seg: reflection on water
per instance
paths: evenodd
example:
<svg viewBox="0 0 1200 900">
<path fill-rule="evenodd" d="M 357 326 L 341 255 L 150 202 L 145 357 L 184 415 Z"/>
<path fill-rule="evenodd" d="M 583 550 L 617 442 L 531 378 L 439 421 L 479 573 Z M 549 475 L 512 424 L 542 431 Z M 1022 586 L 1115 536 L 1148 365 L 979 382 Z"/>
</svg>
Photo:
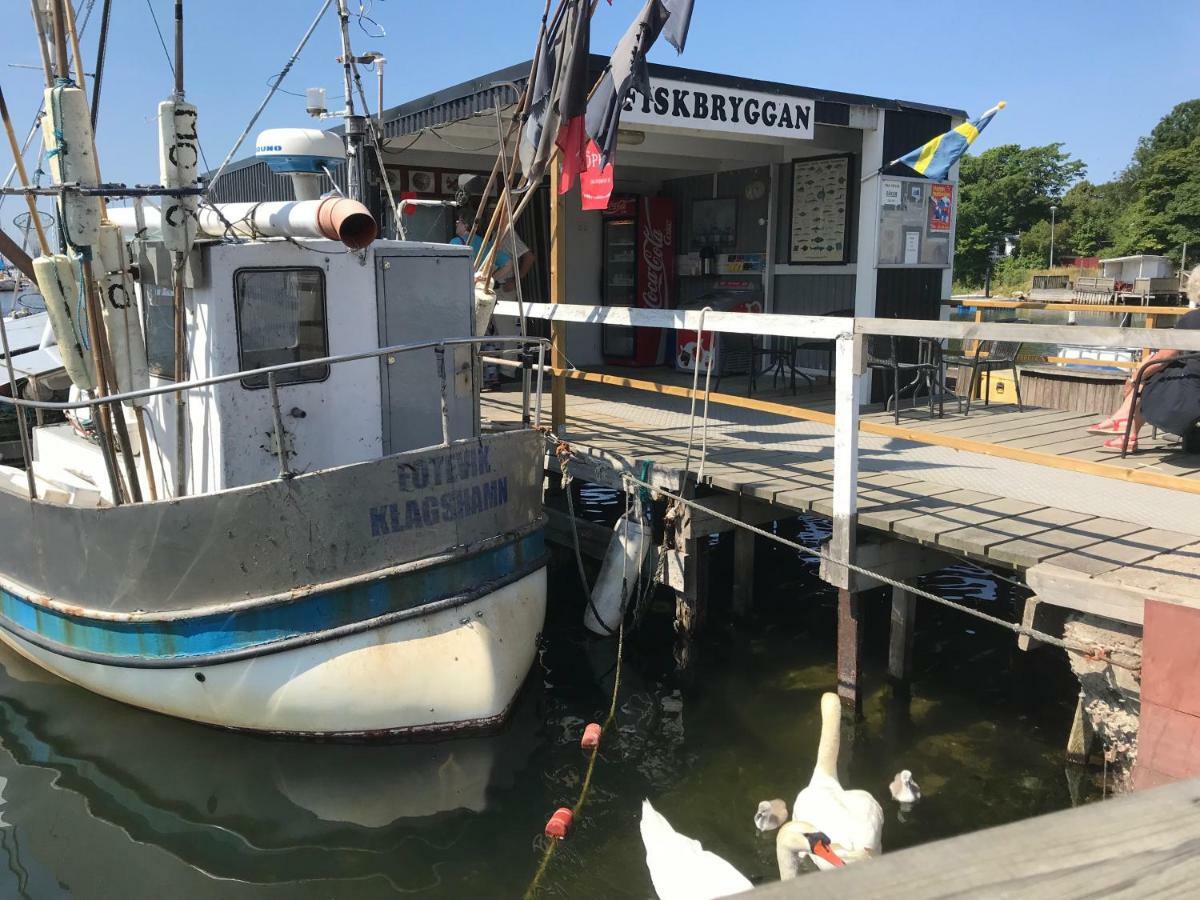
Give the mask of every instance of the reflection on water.
<svg viewBox="0 0 1200 900">
<path fill-rule="evenodd" d="M 556 807 L 573 803 L 585 768 L 578 742 L 583 725 L 604 715 L 615 675 L 615 646 L 585 635 L 573 571 L 568 566 L 554 585 L 543 656 L 508 727 L 498 735 L 419 744 L 345 746 L 268 740 L 192 725 L 105 701 L 45 674 L 8 651 L 0 652 L 0 852 L 7 858 L 0 882 L 3 896 L 373 897 L 412 892 L 431 897 L 521 896 L 537 865 L 545 820 Z M 833 684 L 833 595 L 813 579 L 809 565 L 785 548 L 759 543 L 759 600 L 753 621 L 733 631 L 717 614 L 686 681 L 673 674 L 670 613 L 652 612 L 628 641 L 615 734 L 607 739 L 581 822 L 553 860 L 543 887 L 550 896 L 651 897 L 637 826 L 641 798 L 648 795 L 676 826 L 723 855 L 757 881 L 775 878 L 773 843 L 756 835 L 751 818 L 759 799 L 792 798 L 811 770 L 818 730 L 818 696 Z M 866 722 L 846 737 L 843 758 L 846 782 L 886 800 L 885 849 L 892 849 L 1064 807 L 1070 802 L 1061 758 L 1074 696 L 1065 662 L 1055 654 L 1021 654 L 1012 637 L 941 608 L 919 607 L 914 695 L 910 705 L 893 701 L 880 669 L 886 657 L 886 595 L 867 600 Z M 1008 586 L 969 566 L 929 577 L 927 586 L 1009 616 L 1015 604 Z M 899 768 L 912 768 L 927 797 L 901 821 L 886 786 Z M 779 522 L 781 533 L 820 539 L 817 521 Z M 714 548 L 714 577 L 721 580 L 727 541 Z"/>
</svg>

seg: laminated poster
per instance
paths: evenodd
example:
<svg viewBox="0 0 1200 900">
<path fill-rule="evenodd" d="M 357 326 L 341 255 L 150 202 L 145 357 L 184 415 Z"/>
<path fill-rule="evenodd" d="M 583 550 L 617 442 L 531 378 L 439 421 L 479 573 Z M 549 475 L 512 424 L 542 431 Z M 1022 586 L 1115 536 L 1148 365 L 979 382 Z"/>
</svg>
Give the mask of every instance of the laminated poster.
<svg viewBox="0 0 1200 900">
<path fill-rule="evenodd" d="M 789 264 L 842 264 L 848 260 L 848 221 L 850 201 L 850 156 L 839 156 L 794 160 L 793 165 L 793 183 L 789 255 Z"/>
<path fill-rule="evenodd" d="M 953 200 L 953 184 L 932 184 L 930 190 L 928 209 L 928 230 L 931 235 L 940 233 L 948 235 L 951 229 L 951 223 Z"/>
</svg>

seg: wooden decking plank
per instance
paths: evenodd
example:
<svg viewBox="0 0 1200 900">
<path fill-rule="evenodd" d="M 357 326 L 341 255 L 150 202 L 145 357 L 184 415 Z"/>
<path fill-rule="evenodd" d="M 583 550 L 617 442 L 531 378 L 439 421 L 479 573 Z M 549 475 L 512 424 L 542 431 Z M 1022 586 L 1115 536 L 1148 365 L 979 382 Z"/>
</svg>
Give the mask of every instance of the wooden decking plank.
<svg viewBox="0 0 1200 900">
<path fill-rule="evenodd" d="M 859 522 L 865 526 L 888 532 L 893 529 L 895 522 L 908 518 L 929 513 L 950 504 L 938 501 L 943 495 L 953 493 L 958 489 L 953 487 L 929 482 L 919 481 L 902 487 L 885 489 L 888 494 L 898 499 L 859 511 Z"/>
<path fill-rule="evenodd" d="M 1043 531 L 1036 534 L 998 544 L 988 549 L 987 555 L 1002 562 L 1027 568 L 1066 551 L 1089 547 L 1114 538 L 1122 537 L 1144 530 L 1143 526 L 1131 524 L 1110 519 L 1090 518 L 1075 525 Z"/>
<path fill-rule="evenodd" d="M 895 523 L 893 530 L 897 534 L 928 543 L 937 542 L 942 534 L 972 525 L 980 525 L 1000 518 L 1038 509 L 1038 505 L 1001 497 L 979 500 L 971 498 L 964 499 L 958 492 L 944 496 L 940 499 L 960 504 L 931 514 L 902 520 Z"/>
<path fill-rule="evenodd" d="M 939 536 L 939 544 L 963 552 L 984 555 L 992 547 L 1018 538 L 1036 535 L 1049 530 L 1088 521 L 1092 516 L 1052 507 L 1043 507 L 1003 516 L 985 524 L 967 527 L 947 532 Z"/>
<path fill-rule="evenodd" d="M 1092 575 L 1097 575 L 1123 567 L 1134 567 L 1141 562 L 1188 545 L 1194 542 L 1194 536 L 1160 529 L 1148 529 L 1081 549 L 1048 558 L 1046 562 L 1064 568 Z"/>
</svg>

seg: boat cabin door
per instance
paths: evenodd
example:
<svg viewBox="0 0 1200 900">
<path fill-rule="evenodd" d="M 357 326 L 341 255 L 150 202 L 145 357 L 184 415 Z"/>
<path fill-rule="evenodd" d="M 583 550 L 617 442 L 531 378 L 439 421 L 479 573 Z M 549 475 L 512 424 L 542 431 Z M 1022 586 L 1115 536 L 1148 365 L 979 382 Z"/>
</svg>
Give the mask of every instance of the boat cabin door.
<svg viewBox="0 0 1200 900">
<path fill-rule="evenodd" d="M 464 247 L 416 243 L 375 250 L 378 317 L 380 346 L 393 346 L 473 336 L 473 282 L 468 248 Z M 385 455 L 442 443 L 441 390 L 435 351 L 431 348 L 394 354 L 380 358 L 383 451 Z M 470 345 L 446 347 L 445 362 L 451 440 L 474 436 L 478 433 L 474 398 L 475 388 Z"/>
</svg>

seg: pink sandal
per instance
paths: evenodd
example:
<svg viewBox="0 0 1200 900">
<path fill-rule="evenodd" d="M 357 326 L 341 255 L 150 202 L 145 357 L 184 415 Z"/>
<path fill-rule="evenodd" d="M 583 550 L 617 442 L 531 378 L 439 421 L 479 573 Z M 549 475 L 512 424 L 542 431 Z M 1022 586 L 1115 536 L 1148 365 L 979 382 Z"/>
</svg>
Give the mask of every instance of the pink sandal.
<svg viewBox="0 0 1200 900">
<path fill-rule="evenodd" d="M 1129 417 L 1120 417 L 1118 418 L 1111 418 L 1103 422 L 1090 426 L 1087 430 L 1088 434 L 1105 435 L 1123 435 L 1125 431 L 1125 427 Z"/>
<path fill-rule="evenodd" d="M 1123 434 L 1118 436 L 1111 438 L 1103 443 L 1100 449 L 1105 452 L 1111 452 L 1120 453 L 1127 449 L 1128 452 L 1137 452 L 1138 448 L 1138 439 L 1136 434 L 1131 434 L 1127 446 Z"/>
</svg>

